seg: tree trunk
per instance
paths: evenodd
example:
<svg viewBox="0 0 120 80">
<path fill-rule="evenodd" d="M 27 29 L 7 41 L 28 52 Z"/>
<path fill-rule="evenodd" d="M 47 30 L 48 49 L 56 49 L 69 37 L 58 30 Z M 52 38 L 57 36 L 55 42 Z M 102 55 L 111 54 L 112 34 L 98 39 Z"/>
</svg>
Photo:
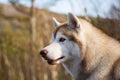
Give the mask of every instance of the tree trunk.
<svg viewBox="0 0 120 80">
<path fill-rule="evenodd" d="M 30 56 L 30 65 L 31 63 L 30 67 L 31 75 L 31 80 L 36 80 L 36 76 L 35 63 L 35 59 L 34 48 L 35 44 L 34 46 L 35 42 L 36 34 L 36 19 L 35 15 L 34 2 L 36 0 L 31 0 L 32 4 L 31 9 L 30 15 L 31 13 L 30 20 L 30 26 L 31 24 L 30 28 L 31 40 L 30 45 L 31 43 L 30 48 L 31 51 Z"/>
</svg>

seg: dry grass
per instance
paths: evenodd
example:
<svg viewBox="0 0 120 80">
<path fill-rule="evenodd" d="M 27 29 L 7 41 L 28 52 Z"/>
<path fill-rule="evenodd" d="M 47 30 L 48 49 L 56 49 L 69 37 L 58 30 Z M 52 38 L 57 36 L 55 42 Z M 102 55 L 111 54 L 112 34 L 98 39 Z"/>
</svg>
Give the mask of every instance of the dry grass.
<svg viewBox="0 0 120 80">
<path fill-rule="evenodd" d="M 29 67 L 33 64 L 30 63 L 31 59 L 30 52 L 30 29 L 29 18 L 21 15 L 16 14 L 15 16 L 7 16 L 3 14 L 0 15 L 0 80 L 32 80 L 31 76 L 32 76 L 31 68 Z M 35 72 L 35 76 L 36 80 L 72 80 L 70 76 L 63 70 L 60 65 L 56 66 L 49 66 L 46 62 L 42 60 L 38 53 L 40 49 L 49 44 L 51 35 L 54 28 L 51 21 L 52 17 L 56 17 L 60 22 L 64 22 L 66 20 L 66 16 L 64 15 L 57 14 L 43 10 L 39 10 L 41 11 L 37 11 L 36 16 L 37 20 L 36 24 L 36 29 L 37 33 L 36 42 L 34 45 L 35 49 L 34 50 L 35 64 L 34 62 L 35 68 L 33 69 Z M 119 40 L 120 40 L 120 21 L 116 20 L 105 19 L 97 18 L 91 18 L 91 23 L 92 23 L 105 32 L 109 35 Z"/>
</svg>

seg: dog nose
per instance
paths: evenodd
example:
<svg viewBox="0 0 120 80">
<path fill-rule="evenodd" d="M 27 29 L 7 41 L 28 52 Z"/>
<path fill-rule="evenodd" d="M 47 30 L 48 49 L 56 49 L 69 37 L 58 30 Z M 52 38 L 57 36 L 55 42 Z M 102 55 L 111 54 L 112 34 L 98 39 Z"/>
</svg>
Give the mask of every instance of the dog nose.
<svg viewBox="0 0 120 80">
<path fill-rule="evenodd" d="M 44 54 L 44 56 L 47 55 L 48 51 L 46 50 L 41 50 L 40 52 L 41 53 L 39 54 L 43 56 Z"/>
</svg>

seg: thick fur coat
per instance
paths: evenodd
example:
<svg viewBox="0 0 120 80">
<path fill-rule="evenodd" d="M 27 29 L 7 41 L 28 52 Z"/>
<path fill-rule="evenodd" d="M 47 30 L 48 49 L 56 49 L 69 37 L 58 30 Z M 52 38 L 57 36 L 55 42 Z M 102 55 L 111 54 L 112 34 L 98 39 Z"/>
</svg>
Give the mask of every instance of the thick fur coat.
<svg viewBox="0 0 120 80">
<path fill-rule="evenodd" d="M 41 55 L 47 60 L 49 64 L 56 64 L 61 63 L 68 73 L 76 79 L 74 80 L 120 80 L 120 43 L 114 39 L 110 37 L 100 30 L 95 27 L 90 23 L 82 19 L 78 19 L 74 14 L 70 13 L 68 15 L 68 21 L 64 23 L 59 23 L 54 17 L 53 20 L 54 24 L 56 27 L 56 28 L 53 34 L 52 39 L 53 43 L 46 47 L 42 50 L 40 52 Z"/>
</svg>

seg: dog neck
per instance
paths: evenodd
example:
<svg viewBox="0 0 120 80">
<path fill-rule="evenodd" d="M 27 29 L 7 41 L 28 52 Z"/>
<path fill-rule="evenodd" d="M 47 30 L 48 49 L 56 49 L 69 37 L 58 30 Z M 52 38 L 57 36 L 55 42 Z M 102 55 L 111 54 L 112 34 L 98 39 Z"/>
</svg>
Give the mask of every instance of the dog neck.
<svg viewBox="0 0 120 80">
<path fill-rule="evenodd" d="M 62 63 L 62 64 L 65 69 L 72 77 L 76 79 L 79 74 L 80 66 L 80 58 L 79 57 L 74 59 L 67 61 L 69 62 Z"/>
</svg>

